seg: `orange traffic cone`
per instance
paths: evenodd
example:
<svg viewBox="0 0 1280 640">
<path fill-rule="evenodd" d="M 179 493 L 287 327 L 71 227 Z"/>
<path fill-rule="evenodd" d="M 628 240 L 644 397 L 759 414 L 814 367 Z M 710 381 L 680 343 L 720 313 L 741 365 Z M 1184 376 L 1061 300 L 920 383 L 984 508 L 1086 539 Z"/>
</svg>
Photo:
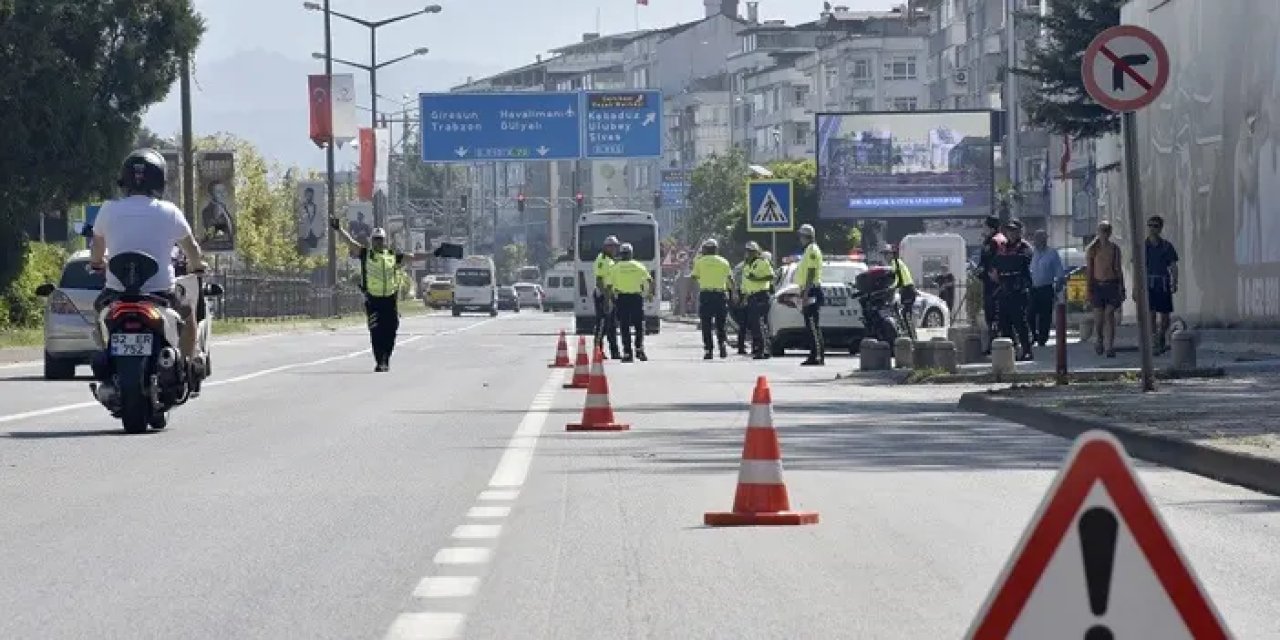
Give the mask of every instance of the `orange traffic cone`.
<svg viewBox="0 0 1280 640">
<path fill-rule="evenodd" d="M 819 517 L 815 512 L 791 512 L 788 494 L 782 475 L 781 451 L 772 416 L 771 394 L 766 378 L 762 375 L 757 381 L 753 395 L 733 511 L 729 513 L 705 513 L 703 523 L 709 526 L 786 525 L 817 524 Z"/>
<path fill-rule="evenodd" d="M 575 368 L 571 382 L 564 384 L 562 388 L 569 389 L 585 389 L 589 388 L 591 376 L 591 366 L 588 360 L 585 338 L 579 336 Z"/>
<path fill-rule="evenodd" d="M 615 422 L 615 417 L 610 403 L 608 383 L 603 366 L 603 351 L 597 347 L 594 354 L 588 391 L 585 402 L 581 422 L 567 425 L 567 431 L 624 431 L 630 429 L 630 425 Z"/>
<path fill-rule="evenodd" d="M 567 341 L 565 332 L 562 328 L 559 335 L 556 356 L 554 362 L 548 365 L 549 368 L 572 368 L 573 366 L 569 358 Z"/>
</svg>

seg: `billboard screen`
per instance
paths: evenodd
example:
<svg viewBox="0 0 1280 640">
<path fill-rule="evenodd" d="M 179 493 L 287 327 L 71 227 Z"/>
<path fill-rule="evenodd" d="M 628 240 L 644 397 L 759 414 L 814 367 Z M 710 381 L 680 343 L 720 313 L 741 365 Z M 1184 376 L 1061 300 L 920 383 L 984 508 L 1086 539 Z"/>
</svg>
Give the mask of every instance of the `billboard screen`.
<svg viewBox="0 0 1280 640">
<path fill-rule="evenodd" d="M 964 217 L 988 215 L 991 211 L 994 192 L 993 112 L 987 111 L 821 113 L 816 115 L 818 179 L 821 218 L 830 219 L 875 219 L 919 217 Z"/>
</svg>

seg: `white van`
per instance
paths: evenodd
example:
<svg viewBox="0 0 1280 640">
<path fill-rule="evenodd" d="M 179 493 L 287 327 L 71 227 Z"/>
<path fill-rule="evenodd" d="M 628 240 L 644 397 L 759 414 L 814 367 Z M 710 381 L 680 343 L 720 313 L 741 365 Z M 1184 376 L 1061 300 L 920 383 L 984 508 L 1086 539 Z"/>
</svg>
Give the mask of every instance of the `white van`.
<svg viewBox="0 0 1280 640">
<path fill-rule="evenodd" d="M 454 285 L 452 311 L 454 317 L 460 316 L 464 311 L 487 312 L 491 316 L 498 316 L 497 299 L 496 270 L 493 260 L 486 256 L 470 256 L 460 261 L 454 274 Z"/>
<path fill-rule="evenodd" d="M 573 262 L 559 262 L 548 271 L 544 284 L 545 298 L 543 306 L 545 311 L 571 311 L 574 307 L 575 297 L 576 271 Z"/>
</svg>

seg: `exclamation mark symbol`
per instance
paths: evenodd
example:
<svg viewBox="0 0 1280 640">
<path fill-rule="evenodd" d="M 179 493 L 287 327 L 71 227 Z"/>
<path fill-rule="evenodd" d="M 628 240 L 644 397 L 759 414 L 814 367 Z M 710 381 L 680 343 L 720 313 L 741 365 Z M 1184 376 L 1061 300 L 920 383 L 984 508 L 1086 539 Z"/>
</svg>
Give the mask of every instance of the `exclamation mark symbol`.
<svg viewBox="0 0 1280 640">
<path fill-rule="evenodd" d="M 1100 617 L 1106 614 L 1108 607 L 1118 527 L 1118 522 L 1114 514 L 1108 509 L 1097 507 L 1088 510 L 1079 518 L 1078 527 L 1082 548 L 1087 588 L 1091 610 L 1094 616 Z M 1084 633 L 1084 640 L 1115 640 L 1109 627 L 1099 624 L 1091 627 Z"/>
</svg>

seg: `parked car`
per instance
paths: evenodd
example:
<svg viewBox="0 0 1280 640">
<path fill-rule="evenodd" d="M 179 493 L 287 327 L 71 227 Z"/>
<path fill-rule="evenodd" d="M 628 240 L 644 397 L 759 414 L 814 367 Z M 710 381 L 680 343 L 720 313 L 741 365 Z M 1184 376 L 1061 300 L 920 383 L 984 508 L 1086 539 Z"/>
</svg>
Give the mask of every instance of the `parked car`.
<svg viewBox="0 0 1280 640">
<path fill-rule="evenodd" d="M 500 286 L 497 292 L 497 307 L 498 311 L 509 310 L 519 313 L 520 309 L 519 299 L 515 287 L 509 286 Z"/>
<path fill-rule="evenodd" d="M 521 282 L 514 285 L 518 300 L 518 306 L 521 308 L 531 308 L 541 310 L 543 305 L 543 295 L 540 287 L 537 284 Z"/>
<path fill-rule="evenodd" d="M 93 356 L 101 350 L 97 339 L 96 318 L 93 303 L 106 284 L 103 272 L 89 272 L 89 251 L 79 251 L 72 255 L 65 264 L 57 286 L 50 283 L 39 286 L 34 293 L 45 298 L 44 349 L 44 378 L 51 380 L 66 380 L 75 376 L 77 366 L 89 364 Z"/>
</svg>

